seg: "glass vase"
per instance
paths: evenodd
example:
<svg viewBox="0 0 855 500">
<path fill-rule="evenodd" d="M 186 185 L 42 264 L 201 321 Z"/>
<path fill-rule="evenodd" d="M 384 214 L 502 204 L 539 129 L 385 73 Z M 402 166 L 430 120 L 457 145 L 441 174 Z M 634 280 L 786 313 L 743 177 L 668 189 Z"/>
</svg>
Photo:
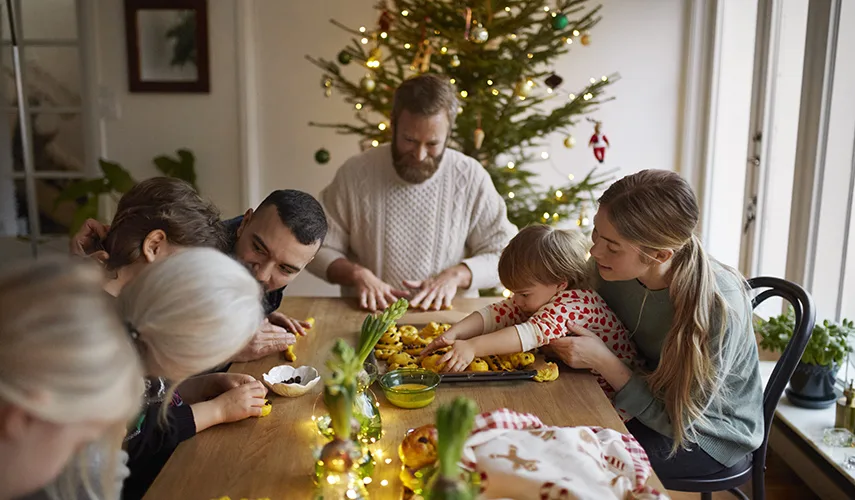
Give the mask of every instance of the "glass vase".
<svg viewBox="0 0 855 500">
<path fill-rule="evenodd" d="M 373 461 L 370 454 L 364 449 L 349 441 L 347 456 L 337 456 L 328 464 L 323 461 L 321 457 L 324 448 L 317 449 L 315 456 L 316 460 L 315 473 L 315 487 L 314 500 L 361 500 L 369 498 L 364 480 L 373 470 Z M 367 458 L 371 465 L 370 470 L 359 465 Z"/>
<path fill-rule="evenodd" d="M 382 421 L 376 396 L 370 388 L 377 378 L 377 366 L 371 363 L 366 363 L 362 372 L 357 377 L 357 392 L 353 404 L 353 416 L 359 424 L 359 431 L 354 438 L 363 443 L 374 443 L 382 437 Z M 322 412 L 313 412 L 313 418 L 321 435 L 328 439 L 333 439 L 333 431 L 330 425 L 330 418 L 326 410 Z M 321 394 L 315 404 L 317 410 L 318 402 L 324 400 Z"/>
</svg>

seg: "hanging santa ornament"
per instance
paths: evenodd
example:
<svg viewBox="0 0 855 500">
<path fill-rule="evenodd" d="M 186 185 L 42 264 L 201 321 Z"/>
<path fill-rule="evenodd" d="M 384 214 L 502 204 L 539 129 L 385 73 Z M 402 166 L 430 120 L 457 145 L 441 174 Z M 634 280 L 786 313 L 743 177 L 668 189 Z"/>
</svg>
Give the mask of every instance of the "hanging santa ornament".
<svg viewBox="0 0 855 500">
<path fill-rule="evenodd" d="M 593 152 L 595 157 L 599 163 L 604 163 L 605 151 L 609 144 L 607 137 L 602 132 L 602 124 L 601 122 L 589 119 L 589 121 L 594 122 L 594 132 L 589 141 L 589 147 L 593 147 Z"/>
<path fill-rule="evenodd" d="M 554 73 L 545 79 L 545 83 L 550 89 L 554 89 L 561 85 L 564 79 Z"/>
<path fill-rule="evenodd" d="M 324 93 L 325 97 L 330 97 L 332 93 L 333 81 L 331 77 L 328 76 L 323 79 L 322 84 L 324 88 Z"/>
<path fill-rule="evenodd" d="M 553 14 L 552 21 L 552 26 L 554 30 L 559 31 L 565 29 L 569 25 L 569 21 L 566 15 L 562 13 Z"/>
<path fill-rule="evenodd" d="M 433 52 L 433 48 L 428 39 L 424 39 L 418 48 L 412 64 L 411 69 L 424 73 L 430 70 L 430 66 L 431 56 Z"/>
<path fill-rule="evenodd" d="M 576 142 L 576 140 L 572 135 L 568 135 L 564 140 L 563 143 L 566 148 L 571 149 L 575 146 Z"/>
<path fill-rule="evenodd" d="M 352 55 L 348 52 L 345 50 L 341 50 L 343 51 L 340 51 L 337 57 L 338 61 L 343 65 L 346 65 L 350 63 L 352 58 Z"/>
<path fill-rule="evenodd" d="M 376 83 L 371 74 L 368 73 L 361 79 L 360 84 L 361 88 L 367 92 L 373 92 L 376 87 Z"/>
<path fill-rule="evenodd" d="M 459 57 L 455 54 L 451 56 L 450 65 L 451 67 L 455 68 L 459 67 L 461 63 Z"/>
<path fill-rule="evenodd" d="M 389 13 L 388 9 L 384 8 L 382 12 L 378 21 L 378 26 L 382 32 L 386 32 L 390 29 L 392 22 L 393 18 L 391 14 Z"/>
<path fill-rule="evenodd" d="M 481 127 L 481 118 L 479 114 L 477 121 L 478 121 L 478 125 L 475 131 L 473 136 L 474 144 L 476 150 L 480 150 L 483 143 L 485 137 L 485 133 Z"/>
</svg>

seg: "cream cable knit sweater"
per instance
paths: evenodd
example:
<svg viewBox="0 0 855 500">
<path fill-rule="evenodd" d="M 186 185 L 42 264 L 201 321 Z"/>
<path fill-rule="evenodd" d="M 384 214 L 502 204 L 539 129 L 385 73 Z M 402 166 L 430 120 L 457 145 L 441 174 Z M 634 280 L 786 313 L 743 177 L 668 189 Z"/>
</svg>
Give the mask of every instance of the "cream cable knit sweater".
<svg viewBox="0 0 855 500">
<path fill-rule="evenodd" d="M 367 151 L 348 160 L 338 171 L 332 183 L 323 190 L 320 197 L 328 219 L 329 231 L 323 246 L 308 269 L 314 274 L 326 280 L 328 266 L 338 258 L 345 257 L 369 269 L 384 281 L 397 288 L 403 288 L 402 280 L 423 280 L 459 263 L 464 263 L 472 271 L 472 283 L 464 296 L 477 296 L 477 289 L 499 286 L 497 267 L 500 254 L 517 230 L 507 219 L 506 206 L 486 171 L 476 160 L 447 148 L 437 172 L 423 184 L 410 184 L 400 179 L 394 169 L 390 144 Z M 343 290 L 349 295 L 353 290 Z"/>
</svg>

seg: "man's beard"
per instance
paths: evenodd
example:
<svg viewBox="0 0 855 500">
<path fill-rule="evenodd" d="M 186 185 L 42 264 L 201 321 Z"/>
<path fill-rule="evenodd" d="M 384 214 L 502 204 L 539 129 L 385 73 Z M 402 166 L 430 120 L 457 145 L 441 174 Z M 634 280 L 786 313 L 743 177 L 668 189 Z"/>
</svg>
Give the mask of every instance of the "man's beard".
<svg viewBox="0 0 855 500">
<path fill-rule="evenodd" d="M 435 174 L 438 169 L 445 151 L 445 146 L 442 151 L 438 156 L 433 156 L 427 155 L 425 159 L 418 162 L 412 154 L 403 155 L 399 153 L 397 146 L 397 142 L 393 136 L 392 144 L 393 164 L 396 171 L 400 178 L 409 183 L 414 184 L 420 184 L 431 178 Z"/>
</svg>

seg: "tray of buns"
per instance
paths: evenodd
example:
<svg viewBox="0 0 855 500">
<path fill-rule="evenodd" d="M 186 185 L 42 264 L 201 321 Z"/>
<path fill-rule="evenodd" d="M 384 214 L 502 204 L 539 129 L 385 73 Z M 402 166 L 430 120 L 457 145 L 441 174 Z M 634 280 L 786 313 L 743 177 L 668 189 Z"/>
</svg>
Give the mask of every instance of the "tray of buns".
<svg viewBox="0 0 855 500">
<path fill-rule="evenodd" d="M 530 352 L 524 352 L 507 355 L 493 355 L 474 359 L 465 372 L 445 373 L 439 363 L 448 348 L 440 349 L 422 358 L 421 353 L 433 340 L 450 328 L 451 324 L 431 322 L 425 325 L 392 325 L 383 335 L 375 347 L 373 354 L 369 359 L 376 365 L 380 374 L 402 368 L 423 368 L 439 373 L 442 377 L 442 382 L 450 383 L 465 382 L 486 382 L 537 379 L 539 372 L 544 377 L 542 370 L 551 370 L 554 364 L 545 362 L 541 355 Z"/>
</svg>

